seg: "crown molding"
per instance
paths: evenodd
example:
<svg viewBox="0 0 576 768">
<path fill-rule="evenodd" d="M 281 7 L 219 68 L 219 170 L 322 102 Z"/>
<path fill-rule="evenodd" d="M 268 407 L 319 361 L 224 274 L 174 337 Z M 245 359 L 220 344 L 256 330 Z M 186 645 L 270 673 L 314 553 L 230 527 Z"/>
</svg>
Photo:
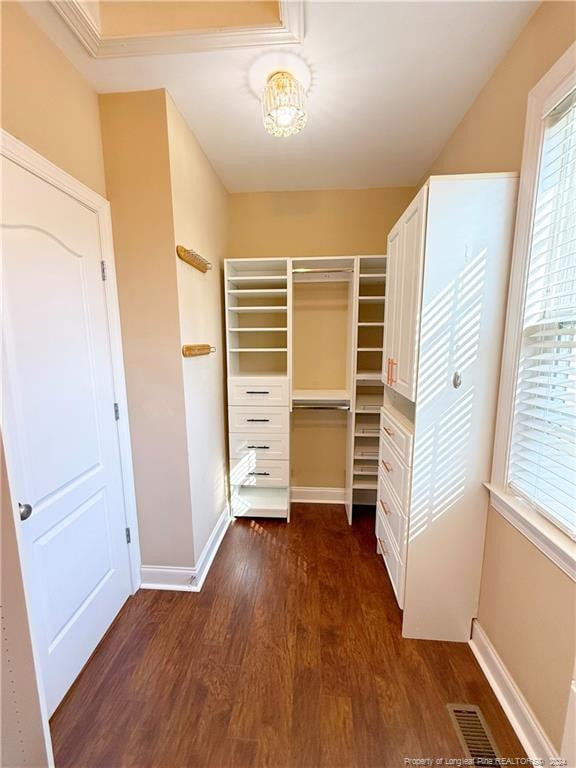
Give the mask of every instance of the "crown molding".
<svg viewBox="0 0 576 768">
<path fill-rule="evenodd" d="M 97 25 L 87 11 L 83 0 L 49 0 L 51 6 L 91 56 L 95 58 L 108 58 L 183 53 L 240 47 L 282 46 L 302 43 L 304 36 L 304 0 L 280 0 L 280 25 L 274 26 L 231 28 L 227 29 L 142 36 L 108 36 L 102 35 Z"/>
</svg>

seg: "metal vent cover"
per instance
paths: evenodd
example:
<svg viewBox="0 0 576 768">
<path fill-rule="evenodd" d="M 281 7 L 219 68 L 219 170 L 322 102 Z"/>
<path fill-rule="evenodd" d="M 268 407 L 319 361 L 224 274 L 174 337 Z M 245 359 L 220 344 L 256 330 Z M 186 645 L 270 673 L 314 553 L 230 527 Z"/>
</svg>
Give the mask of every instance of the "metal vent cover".
<svg viewBox="0 0 576 768">
<path fill-rule="evenodd" d="M 461 704 L 448 704 L 447 707 L 460 742 L 468 758 L 480 761 L 484 764 L 494 764 L 499 756 L 499 750 L 483 715 L 479 707 L 475 705 Z"/>
</svg>

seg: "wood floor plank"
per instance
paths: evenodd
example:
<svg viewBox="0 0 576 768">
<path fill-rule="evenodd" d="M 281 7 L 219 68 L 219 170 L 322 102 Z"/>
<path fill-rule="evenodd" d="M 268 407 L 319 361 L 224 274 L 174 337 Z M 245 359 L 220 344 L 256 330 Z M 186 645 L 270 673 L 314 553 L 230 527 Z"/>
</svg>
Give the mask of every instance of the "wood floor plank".
<svg viewBox="0 0 576 768">
<path fill-rule="evenodd" d="M 57 768 L 357 768 L 399 768 L 407 757 L 461 757 L 461 750 L 445 707 L 450 701 L 480 705 L 504 755 L 521 758 L 525 754 L 467 645 L 409 640 L 401 638 L 401 614 L 375 543 L 373 514 L 359 509 L 353 526 L 348 525 L 342 505 L 293 504 L 292 522 L 238 520 L 230 527 L 200 594 L 142 590 L 130 599 L 51 720 Z"/>
</svg>

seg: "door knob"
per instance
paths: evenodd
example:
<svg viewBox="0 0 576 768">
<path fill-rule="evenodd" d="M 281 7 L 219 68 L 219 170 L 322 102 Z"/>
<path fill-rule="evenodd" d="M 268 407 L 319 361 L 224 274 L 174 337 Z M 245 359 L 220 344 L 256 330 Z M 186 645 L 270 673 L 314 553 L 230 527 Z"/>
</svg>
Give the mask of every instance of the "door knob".
<svg viewBox="0 0 576 768">
<path fill-rule="evenodd" d="M 20 519 L 23 521 L 27 520 L 31 516 L 32 512 L 32 506 L 29 504 L 25 504 L 19 503 Z"/>
</svg>

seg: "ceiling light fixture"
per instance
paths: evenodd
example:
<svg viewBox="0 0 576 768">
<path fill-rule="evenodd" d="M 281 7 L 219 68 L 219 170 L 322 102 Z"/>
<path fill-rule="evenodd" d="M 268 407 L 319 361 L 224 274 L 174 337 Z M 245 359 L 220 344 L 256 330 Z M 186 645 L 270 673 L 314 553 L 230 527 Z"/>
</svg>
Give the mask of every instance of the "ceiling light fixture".
<svg viewBox="0 0 576 768">
<path fill-rule="evenodd" d="M 264 126 L 266 131 L 273 136 L 283 137 L 293 135 L 300 132 L 307 123 L 307 114 L 305 110 L 305 90 L 301 83 L 288 71 L 275 71 L 267 79 L 262 96 L 262 103 Z"/>
</svg>

